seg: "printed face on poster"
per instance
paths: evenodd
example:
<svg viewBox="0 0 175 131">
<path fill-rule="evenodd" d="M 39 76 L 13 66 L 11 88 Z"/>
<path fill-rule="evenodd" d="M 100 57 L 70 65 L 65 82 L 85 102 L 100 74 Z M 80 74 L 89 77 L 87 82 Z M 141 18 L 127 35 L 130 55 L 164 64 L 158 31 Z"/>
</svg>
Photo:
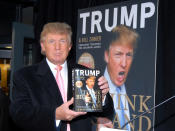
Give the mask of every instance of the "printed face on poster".
<svg viewBox="0 0 175 131">
<path fill-rule="evenodd" d="M 110 87 L 110 93 L 114 100 L 114 107 L 117 114 L 114 118 L 113 124 L 116 126 L 113 127 L 121 127 L 119 111 L 123 108 L 124 110 L 125 123 L 133 118 L 149 109 L 155 105 L 156 65 L 157 36 L 157 17 L 158 9 L 157 0 L 149 0 L 139 1 L 135 0 L 135 1 L 116 3 L 84 9 L 79 10 L 78 15 L 77 31 L 76 54 L 76 59 L 77 63 L 81 64 L 90 68 L 97 68 L 101 69 L 104 73 L 104 75 L 107 79 Z M 127 128 L 130 130 L 138 130 L 140 131 L 149 129 L 153 127 L 154 123 L 154 111 L 146 114 L 133 122 L 131 122 Z M 120 89 L 120 93 L 115 93 L 117 87 Z M 118 106 L 121 105 L 119 101 L 122 101 L 124 105 L 122 107 Z M 114 124 L 118 122 L 118 126 Z"/>
</svg>

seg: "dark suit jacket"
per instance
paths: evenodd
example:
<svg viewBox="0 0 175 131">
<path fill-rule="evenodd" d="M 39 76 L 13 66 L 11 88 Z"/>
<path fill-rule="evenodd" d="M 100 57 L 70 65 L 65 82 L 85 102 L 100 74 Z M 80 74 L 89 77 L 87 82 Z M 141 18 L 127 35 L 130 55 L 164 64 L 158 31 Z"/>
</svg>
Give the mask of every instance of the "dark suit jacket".
<svg viewBox="0 0 175 131">
<path fill-rule="evenodd" d="M 55 79 L 45 59 L 41 63 L 31 66 L 23 68 L 14 73 L 13 84 L 12 96 L 12 100 L 10 108 L 10 112 L 12 117 L 15 122 L 22 130 L 27 131 L 56 131 L 55 120 L 55 111 L 57 107 L 64 103 L 63 101 Z M 81 116 L 76 118 L 71 121 L 71 131 L 87 131 L 91 130 L 92 125 L 91 120 L 94 115 L 100 116 L 101 114 L 106 116 L 111 117 L 111 112 L 113 112 L 113 105 L 111 97 L 107 94 L 106 104 L 104 108 L 104 112 L 96 114 L 91 113 L 87 113 L 87 115 Z M 72 80 L 71 76 L 72 72 L 72 67 L 76 67 L 81 65 L 73 65 L 70 63 L 68 63 L 68 100 L 72 99 Z M 66 121 L 61 121 L 61 131 L 65 131 L 66 127 Z M 74 107 L 69 107 L 72 108 Z"/>
</svg>

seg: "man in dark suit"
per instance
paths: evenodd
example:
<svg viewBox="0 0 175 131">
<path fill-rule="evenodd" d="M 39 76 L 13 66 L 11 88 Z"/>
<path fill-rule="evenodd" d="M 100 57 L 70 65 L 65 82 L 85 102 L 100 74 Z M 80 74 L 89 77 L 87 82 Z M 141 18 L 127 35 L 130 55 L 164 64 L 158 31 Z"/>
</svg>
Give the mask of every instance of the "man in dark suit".
<svg viewBox="0 0 175 131">
<path fill-rule="evenodd" d="M 96 108 L 96 109 L 98 108 L 96 102 L 97 104 L 97 101 L 101 98 L 97 99 L 96 96 L 95 92 L 100 91 L 96 89 L 99 88 L 95 86 L 96 78 L 95 76 L 90 76 L 86 79 L 85 84 L 85 86 L 82 86 L 82 87 L 77 90 L 79 90 L 79 94 L 83 94 L 84 96 L 84 98 L 83 99 L 79 99 L 77 103 L 80 105 L 78 106 L 84 106 L 82 107 L 86 108 L 87 112 L 89 110 L 91 113 L 92 109 L 92 108 Z M 81 92 L 85 92 L 84 94 Z"/>
<path fill-rule="evenodd" d="M 27 131 L 54 131 L 58 130 L 63 131 L 87 131 L 91 130 L 92 126 L 92 120 L 95 115 L 102 116 L 111 117 L 113 110 L 113 105 L 112 100 L 108 92 L 109 90 L 107 80 L 103 76 L 98 79 L 98 85 L 102 91 L 102 95 L 105 96 L 105 102 L 102 113 L 98 113 L 76 112 L 72 110 L 72 105 L 74 101 L 72 97 L 72 85 L 71 87 L 72 79 L 72 67 L 79 67 L 83 68 L 82 66 L 66 61 L 67 57 L 72 46 L 71 42 L 71 38 L 72 32 L 70 26 L 64 23 L 55 22 L 57 23 L 49 23 L 45 25 L 41 34 L 40 40 L 42 52 L 47 57 L 41 63 L 31 66 L 22 68 L 14 73 L 14 77 L 12 95 L 12 100 L 10 108 L 10 112 L 12 117 L 14 121 L 22 130 Z"/>
<path fill-rule="evenodd" d="M 93 105 L 92 103 L 96 103 L 96 101 L 95 92 L 93 88 L 94 88 L 95 82 L 96 77 L 95 76 L 91 76 L 87 78 L 86 83 L 86 87 L 87 93 L 85 98 L 85 102 L 87 105 L 87 107 L 88 105 L 91 109 Z"/>
</svg>

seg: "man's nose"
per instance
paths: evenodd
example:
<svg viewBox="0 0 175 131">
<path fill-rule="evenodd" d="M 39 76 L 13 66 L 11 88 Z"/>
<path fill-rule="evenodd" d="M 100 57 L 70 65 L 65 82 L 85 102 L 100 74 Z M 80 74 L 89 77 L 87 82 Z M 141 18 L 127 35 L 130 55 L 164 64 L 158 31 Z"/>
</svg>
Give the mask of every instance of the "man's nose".
<svg viewBox="0 0 175 131">
<path fill-rule="evenodd" d="M 122 58 L 121 63 L 121 65 L 124 69 L 126 67 L 127 63 L 127 57 L 124 55 Z"/>
<path fill-rule="evenodd" d="M 58 40 L 55 44 L 55 49 L 59 50 L 61 46 Z"/>
</svg>

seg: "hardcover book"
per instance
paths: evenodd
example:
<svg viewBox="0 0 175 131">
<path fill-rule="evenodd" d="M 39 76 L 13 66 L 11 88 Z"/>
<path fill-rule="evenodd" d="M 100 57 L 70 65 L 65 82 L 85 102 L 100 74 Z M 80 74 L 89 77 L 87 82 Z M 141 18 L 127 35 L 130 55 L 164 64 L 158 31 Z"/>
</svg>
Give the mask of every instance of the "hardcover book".
<svg viewBox="0 0 175 131">
<path fill-rule="evenodd" d="M 72 70 L 72 83 L 74 95 L 74 109 L 75 111 L 84 112 L 98 112 L 102 111 L 102 95 L 101 90 L 98 85 L 98 79 L 101 75 L 101 71 L 97 69 L 80 69 L 76 68 Z"/>
</svg>

